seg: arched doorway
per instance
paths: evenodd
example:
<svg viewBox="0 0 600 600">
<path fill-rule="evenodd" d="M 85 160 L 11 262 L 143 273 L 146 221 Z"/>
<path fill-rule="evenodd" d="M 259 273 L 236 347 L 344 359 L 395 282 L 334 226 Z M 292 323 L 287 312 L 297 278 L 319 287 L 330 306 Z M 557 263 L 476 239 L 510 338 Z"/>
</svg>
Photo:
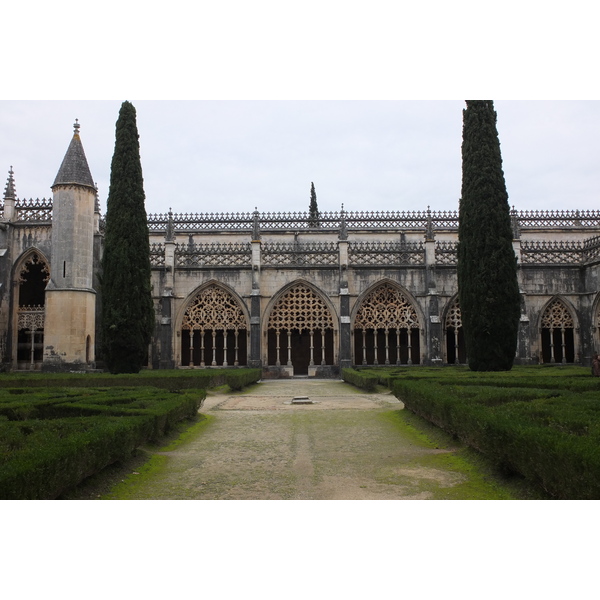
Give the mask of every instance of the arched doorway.
<svg viewBox="0 0 600 600">
<path fill-rule="evenodd" d="M 294 375 L 310 375 L 316 365 L 334 365 L 334 325 L 331 312 L 322 297 L 306 284 L 296 283 L 280 296 L 270 312 L 267 325 L 267 360 L 269 365 L 292 367 Z"/>
<path fill-rule="evenodd" d="M 466 349 L 459 301 L 458 296 L 450 306 L 447 313 L 445 321 L 446 350 L 447 364 L 464 364 L 467 362 Z"/>
<path fill-rule="evenodd" d="M 549 303 L 542 316 L 541 323 L 541 336 L 542 362 L 547 363 L 573 363 L 575 359 L 574 332 L 574 321 L 570 311 L 561 299 L 557 298 Z"/>
<path fill-rule="evenodd" d="M 413 305 L 396 286 L 386 282 L 378 286 L 364 297 L 354 319 L 354 334 L 355 364 L 371 365 L 390 364 L 420 364 L 420 327 L 417 313 Z"/>
<path fill-rule="evenodd" d="M 210 284 L 198 292 L 189 304 L 183 316 L 181 332 L 181 366 L 197 367 L 214 366 L 241 366 L 247 364 L 247 320 L 241 306 L 231 293 L 216 284 Z"/>
<path fill-rule="evenodd" d="M 48 265 L 42 254 L 36 251 L 32 251 L 24 257 L 23 261 L 17 271 L 17 294 L 16 353 L 17 369 L 24 370 L 40 370 L 43 359 L 44 330 L 45 312 L 45 289 L 50 277 Z"/>
</svg>

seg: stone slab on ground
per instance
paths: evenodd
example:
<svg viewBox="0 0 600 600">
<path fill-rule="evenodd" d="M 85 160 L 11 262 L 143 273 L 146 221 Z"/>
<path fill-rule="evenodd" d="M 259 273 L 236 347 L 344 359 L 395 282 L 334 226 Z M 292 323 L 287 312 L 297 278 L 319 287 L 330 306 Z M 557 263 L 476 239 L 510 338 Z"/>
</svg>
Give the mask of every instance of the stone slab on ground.
<svg viewBox="0 0 600 600">
<path fill-rule="evenodd" d="M 213 410 L 290 410 L 294 411 L 303 410 L 358 409 L 378 409 L 392 405 L 397 408 L 402 408 L 403 404 L 394 397 L 391 393 L 379 394 L 374 393 L 368 394 L 342 381 L 332 380 L 266 380 L 251 388 L 244 393 L 228 395 L 209 393 L 200 412 L 207 412 Z M 315 404 L 292 404 L 292 399 L 299 396 L 307 396 Z"/>
</svg>

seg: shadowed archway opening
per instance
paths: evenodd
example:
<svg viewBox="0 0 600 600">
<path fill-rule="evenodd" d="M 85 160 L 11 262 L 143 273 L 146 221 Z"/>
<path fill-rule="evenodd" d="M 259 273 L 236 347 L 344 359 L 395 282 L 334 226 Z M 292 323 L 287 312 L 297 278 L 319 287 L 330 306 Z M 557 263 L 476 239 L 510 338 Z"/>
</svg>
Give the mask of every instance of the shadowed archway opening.
<svg viewBox="0 0 600 600">
<path fill-rule="evenodd" d="M 405 329 L 359 329 L 354 331 L 354 345 L 358 356 L 362 359 L 360 364 L 367 365 L 419 364 L 420 360 L 420 333 L 418 329 Z"/>
<path fill-rule="evenodd" d="M 221 366 L 238 366 L 247 364 L 247 330 L 238 330 L 237 339 L 234 331 L 220 330 L 182 330 L 181 335 L 182 351 L 181 349 L 182 365 L 187 366 L 210 366 L 214 365 Z"/>
<path fill-rule="evenodd" d="M 292 329 L 289 339 L 291 346 L 291 362 L 293 366 L 295 375 L 304 375 L 308 374 L 311 363 L 311 332 L 307 329 Z M 313 366 L 315 363 L 315 355 L 322 356 L 322 350 L 325 349 L 325 354 L 324 363 L 320 360 L 318 364 L 332 365 L 334 360 L 333 351 L 333 330 L 327 329 L 324 333 L 320 331 L 313 332 L 313 347 L 312 351 L 313 359 Z M 275 330 L 268 330 L 268 361 L 269 365 L 277 365 L 277 336 Z M 284 347 L 279 347 L 279 355 L 287 357 L 288 353 L 287 339 L 288 341 L 287 331 L 283 337 L 280 331 L 280 345 L 283 341 Z"/>
<path fill-rule="evenodd" d="M 40 370 L 43 360 L 45 305 L 45 289 L 50 276 L 47 263 L 40 253 L 32 252 L 24 261 L 18 273 L 17 345 L 16 353 L 17 368 L 21 370 Z"/>
</svg>

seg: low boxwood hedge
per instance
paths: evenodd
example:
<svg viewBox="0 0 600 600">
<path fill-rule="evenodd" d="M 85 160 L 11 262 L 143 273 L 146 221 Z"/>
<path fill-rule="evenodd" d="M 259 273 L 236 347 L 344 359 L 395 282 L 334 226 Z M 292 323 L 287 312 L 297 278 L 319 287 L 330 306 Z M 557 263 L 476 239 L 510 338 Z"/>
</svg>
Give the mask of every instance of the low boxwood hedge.
<svg viewBox="0 0 600 600">
<path fill-rule="evenodd" d="M 3 463 L 0 467 L 0 499 L 54 499 L 64 491 L 75 486 L 84 479 L 114 462 L 131 456 L 132 451 L 150 437 L 153 430 L 152 419 L 147 417 L 105 417 L 97 418 L 82 417 L 48 420 L 29 420 L 1 425 Z"/>
<path fill-rule="evenodd" d="M 80 390 L 38 390 L 32 393 L 14 396 L 4 391 L 0 396 L 0 499 L 54 499 L 63 492 L 112 463 L 129 457 L 138 446 L 146 442 L 156 440 L 170 430 L 177 421 L 195 417 L 205 396 L 205 390 L 190 390 L 174 393 L 155 388 L 140 388 L 97 390 L 90 388 L 83 395 Z"/>
<path fill-rule="evenodd" d="M 245 386 L 261 379 L 261 370 L 256 368 L 207 368 L 204 369 L 144 370 L 136 374 L 122 374 L 114 375 L 107 373 L 67 374 L 13 373 L 0 375 L 0 388 L 11 388 L 15 390 L 19 388 L 78 387 L 156 387 L 172 391 L 188 389 L 206 389 L 228 384 L 231 380 L 237 386 L 241 380 Z"/>
<path fill-rule="evenodd" d="M 235 391 L 260 379 L 261 369 L 225 369 L 146 371 L 131 375 L 89 374 L 10 374 L 0 376 L 0 499 L 41 499 L 54 498 L 115 461 L 126 459 L 140 444 L 156 440 L 170 430 L 176 422 L 196 416 L 208 388 L 228 384 Z"/>
<path fill-rule="evenodd" d="M 488 374 L 478 382 L 486 385 L 455 381 L 428 379 L 420 377 L 395 379 L 392 384 L 392 391 L 411 411 L 432 422 L 489 457 L 505 470 L 519 473 L 540 486 L 553 497 L 563 499 L 600 499 L 600 401 L 594 387 L 597 382 L 579 384 L 557 380 L 554 388 L 542 387 L 527 387 L 527 378 L 514 378 L 520 381 L 520 387 L 506 387 L 503 382 L 507 380 L 506 373 L 496 378 Z M 529 382 L 534 386 L 540 386 L 541 378 L 535 377 Z"/>
<path fill-rule="evenodd" d="M 347 382 L 355 386 L 368 392 L 374 392 L 377 388 L 380 379 L 377 376 L 354 369 L 350 368 L 344 368 L 342 371 L 342 379 Z"/>
</svg>

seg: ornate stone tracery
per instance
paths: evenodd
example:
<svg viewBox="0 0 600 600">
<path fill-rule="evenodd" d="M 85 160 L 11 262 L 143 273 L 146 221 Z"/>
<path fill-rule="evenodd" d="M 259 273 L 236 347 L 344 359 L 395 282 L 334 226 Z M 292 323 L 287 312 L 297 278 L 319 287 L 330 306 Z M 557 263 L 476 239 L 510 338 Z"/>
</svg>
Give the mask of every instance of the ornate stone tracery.
<svg viewBox="0 0 600 600">
<path fill-rule="evenodd" d="M 464 350 L 464 334 L 462 328 L 462 318 L 459 301 L 457 296 L 450 306 L 447 313 L 445 321 L 446 345 L 447 357 L 448 363 L 460 364 L 462 362 L 466 362 L 466 358 Z"/>
<path fill-rule="evenodd" d="M 358 355 L 358 347 L 362 346 L 362 364 L 391 364 L 390 356 L 396 355 L 395 364 L 412 364 L 418 360 L 419 329 L 420 325 L 417 313 L 414 307 L 401 291 L 391 284 L 386 282 L 378 286 L 364 297 L 354 321 L 355 341 L 355 351 Z"/>
<path fill-rule="evenodd" d="M 459 302 L 458 296 L 452 304 L 449 309 L 446 318 L 445 324 L 446 328 L 451 327 L 455 329 L 462 327 L 462 320 Z"/>
<path fill-rule="evenodd" d="M 349 242 L 349 262 L 353 265 L 415 265 L 425 263 L 425 250 L 422 242 L 409 243 L 403 242 Z"/>
<path fill-rule="evenodd" d="M 574 321 L 571 313 L 563 301 L 556 297 L 547 307 L 544 312 L 541 319 L 542 351 L 542 361 L 551 363 L 560 362 L 565 363 L 574 361 L 574 339 L 573 335 L 574 327 Z"/>
<path fill-rule="evenodd" d="M 233 363 L 236 367 L 239 363 L 239 349 L 240 333 L 245 333 L 248 327 L 246 318 L 242 309 L 234 297 L 228 292 L 219 286 L 211 284 L 198 293 L 185 311 L 182 322 L 182 331 L 188 332 L 189 346 L 186 350 L 189 354 L 188 366 L 195 366 L 194 356 L 195 342 L 199 342 L 199 366 L 205 366 L 205 352 L 212 355 L 211 366 L 217 366 L 217 350 L 222 358 L 222 366 L 228 366 L 228 356 L 233 355 Z"/>
<path fill-rule="evenodd" d="M 52 213 L 53 203 L 52 199 L 38 199 L 18 199 L 16 202 L 15 207 L 17 215 L 17 221 L 42 222 L 50 222 L 52 219 Z"/>
<path fill-rule="evenodd" d="M 298 243 L 268 242 L 263 244 L 261 251 L 261 260 L 264 265 L 278 266 L 283 265 L 305 266 L 310 265 L 338 265 L 338 247 L 336 242 L 316 242 Z"/>
<path fill-rule="evenodd" d="M 247 328 L 247 323 L 241 308 L 231 294 L 214 284 L 203 289 L 193 300 L 188 307 L 184 315 L 182 325 L 182 329 L 203 331 L 210 330 L 237 330 Z"/>
<path fill-rule="evenodd" d="M 574 323 L 570 312 L 564 303 L 560 299 L 555 298 L 546 309 L 542 317 L 541 328 L 556 329 L 574 328 Z"/>
<path fill-rule="evenodd" d="M 419 328 L 419 321 L 415 308 L 397 288 L 388 283 L 384 283 L 369 293 L 363 300 L 356 316 L 354 325 L 355 329 L 408 329 Z"/>
<path fill-rule="evenodd" d="M 21 284 L 26 283 L 28 280 L 27 276 L 30 272 L 31 266 L 40 266 L 43 277 L 43 282 L 46 283 L 50 280 L 50 274 L 48 266 L 46 262 L 37 252 L 32 252 L 25 262 L 19 272 L 18 282 Z"/>
<path fill-rule="evenodd" d="M 269 343 L 274 345 L 275 350 L 274 357 L 276 366 L 281 366 L 281 340 L 280 335 L 283 330 L 287 335 L 287 363 L 288 367 L 296 366 L 303 361 L 303 353 L 300 347 L 302 332 L 308 331 L 308 352 L 306 356 L 306 360 L 309 367 L 313 367 L 315 363 L 315 340 L 320 345 L 321 365 L 326 365 L 326 354 L 331 351 L 329 337 L 334 328 L 332 314 L 322 298 L 308 285 L 301 283 L 297 283 L 287 290 L 278 300 L 271 311 L 268 322 L 267 329 L 274 332 L 274 337 Z M 294 350 L 295 356 L 292 356 Z"/>
<path fill-rule="evenodd" d="M 301 330 L 306 329 L 312 332 L 318 330 L 333 329 L 333 321 L 331 313 L 322 298 L 318 295 L 307 285 L 300 283 L 293 286 L 283 295 L 279 299 L 271 311 L 267 327 L 276 331 L 297 329 Z"/>
<path fill-rule="evenodd" d="M 20 306 L 18 309 L 18 323 L 17 327 L 19 329 L 34 331 L 44 329 L 45 311 L 44 306 Z"/>
</svg>

